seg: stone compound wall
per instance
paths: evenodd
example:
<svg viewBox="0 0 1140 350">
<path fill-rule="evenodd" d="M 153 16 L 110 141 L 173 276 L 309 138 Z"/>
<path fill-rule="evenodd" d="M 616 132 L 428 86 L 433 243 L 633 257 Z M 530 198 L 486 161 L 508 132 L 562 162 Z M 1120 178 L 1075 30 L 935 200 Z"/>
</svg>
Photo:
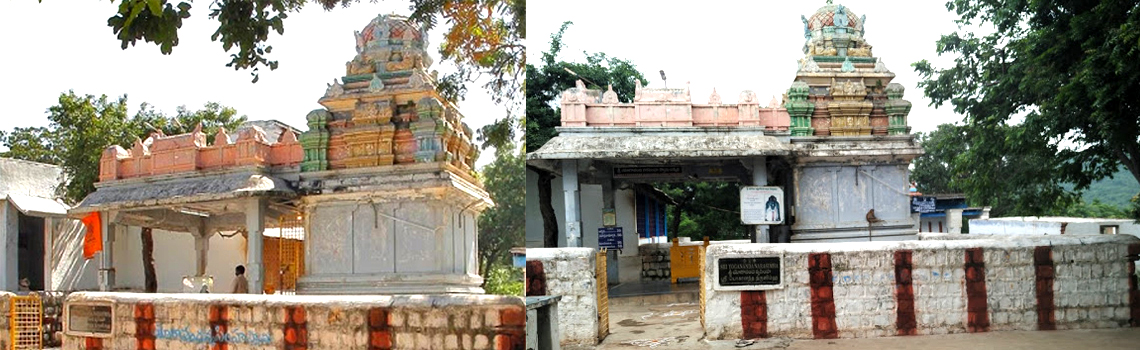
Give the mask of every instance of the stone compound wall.
<svg viewBox="0 0 1140 350">
<path fill-rule="evenodd" d="M 1140 326 L 1140 293 L 1137 289 L 1134 264 L 1125 256 L 1140 254 L 1140 238 L 1122 235 L 1073 237 L 1055 236 L 851 243 L 840 245 L 818 244 L 762 245 L 714 245 L 707 247 L 702 280 L 703 323 L 708 339 L 779 337 L 808 338 L 847 338 L 1017 330 L 1041 330 Z M 730 291 L 713 289 L 714 262 L 717 257 L 739 255 L 783 255 L 784 288 L 765 291 Z"/>
<path fill-rule="evenodd" d="M 463 349 L 523 350 L 525 340 L 525 310 L 521 298 L 485 295 L 317 296 L 102 293 L 71 293 L 66 302 L 108 302 L 112 304 L 114 316 L 113 336 L 109 338 L 90 338 L 64 335 L 63 349 L 172 349 L 232 348 L 265 350 L 278 349 Z"/>
<path fill-rule="evenodd" d="M 0 291 L 0 349 L 7 349 L 11 348 L 10 327 L 10 311 L 11 297 L 16 295 L 10 292 Z"/>
<path fill-rule="evenodd" d="M 671 243 L 649 243 L 639 245 L 639 255 L 641 259 L 641 275 L 640 280 L 644 282 L 669 281 L 671 272 L 670 267 L 670 251 Z"/>
<path fill-rule="evenodd" d="M 595 276 L 596 250 L 589 248 L 527 248 L 528 295 L 545 292 L 543 295 L 558 295 L 562 297 L 557 306 L 558 310 L 557 322 L 560 328 L 562 344 L 596 344 L 598 332 L 598 299 Z M 544 288 L 537 288 L 536 283 L 541 283 Z"/>
</svg>

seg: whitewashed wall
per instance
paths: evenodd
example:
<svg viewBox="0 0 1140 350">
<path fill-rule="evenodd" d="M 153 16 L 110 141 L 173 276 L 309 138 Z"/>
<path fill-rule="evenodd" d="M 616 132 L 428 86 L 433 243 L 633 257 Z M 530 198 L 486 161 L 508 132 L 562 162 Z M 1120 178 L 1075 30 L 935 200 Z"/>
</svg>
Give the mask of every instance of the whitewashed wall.
<svg viewBox="0 0 1140 350">
<path fill-rule="evenodd" d="M 912 283 L 917 334 L 941 334 L 967 332 L 967 295 L 964 269 L 966 249 L 981 248 L 984 257 L 987 312 L 990 330 L 1038 330 L 1035 247 L 1050 247 L 1055 277 L 1052 289 L 1056 329 L 1128 327 L 1130 317 L 1128 248 L 1140 240 L 1126 235 L 1081 236 L 1000 237 L 993 239 L 971 239 L 833 244 L 718 244 L 707 247 L 702 278 L 705 332 L 708 339 L 737 339 L 743 336 L 741 291 L 715 290 L 713 284 L 714 263 L 718 257 L 741 255 L 783 255 L 785 286 L 781 289 L 766 291 L 766 328 L 770 337 L 813 338 L 812 289 L 809 282 L 808 258 L 811 253 L 830 253 L 836 326 L 840 339 L 897 335 L 897 310 L 894 252 L 902 250 L 912 251 Z"/>
<path fill-rule="evenodd" d="M 558 295 L 562 297 L 558 304 L 558 314 L 557 321 L 560 328 L 562 344 L 596 344 L 598 329 L 596 280 L 594 274 L 596 259 L 596 250 L 589 248 L 527 248 L 527 261 L 541 261 L 545 275 L 546 291 L 547 295 Z"/>
<path fill-rule="evenodd" d="M 189 233 L 153 230 L 155 266 L 159 292 L 166 293 L 182 292 L 182 277 L 196 275 L 196 252 L 194 248 L 194 238 Z M 239 235 L 228 238 L 215 234 L 210 240 L 210 248 L 208 254 L 207 274 L 214 277 L 214 293 L 229 293 L 234 275 L 234 268 L 238 265 L 246 265 L 246 239 Z M 114 263 L 116 270 L 116 287 L 139 291 L 143 290 L 145 279 L 142 262 L 141 227 L 128 227 L 125 234 L 117 236 L 114 245 Z M 94 259 L 88 263 L 88 269 L 98 268 L 98 260 Z"/>
</svg>

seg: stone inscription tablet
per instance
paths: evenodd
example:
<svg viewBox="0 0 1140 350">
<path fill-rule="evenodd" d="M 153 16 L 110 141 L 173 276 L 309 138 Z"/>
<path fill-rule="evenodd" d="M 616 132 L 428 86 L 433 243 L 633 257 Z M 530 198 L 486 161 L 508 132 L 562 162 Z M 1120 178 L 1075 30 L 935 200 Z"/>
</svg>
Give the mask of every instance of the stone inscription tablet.
<svg viewBox="0 0 1140 350">
<path fill-rule="evenodd" d="M 732 286 L 762 286 L 773 287 L 781 285 L 782 274 L 780 257 L 767 257 L 727 258 L 720 258 L 717 263 L 719 285 L 727 287 Z"/>
<path fill-rule="evenodd" d="M 75 303 L 77 304 L 67 304 L 66 315 L 67 334 L 72 335 L 79 336 L 102 337 L 110 337 L 112 334 L 112 324 L 113 318 L 112 305 L 108 303 Z"/>
</svg>

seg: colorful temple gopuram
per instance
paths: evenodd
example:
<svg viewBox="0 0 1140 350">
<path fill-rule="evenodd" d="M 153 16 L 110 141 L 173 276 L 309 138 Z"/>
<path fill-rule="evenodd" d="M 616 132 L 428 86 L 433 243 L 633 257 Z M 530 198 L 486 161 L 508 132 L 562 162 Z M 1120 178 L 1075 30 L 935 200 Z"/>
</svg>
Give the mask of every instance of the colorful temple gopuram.
<svg viewBox="0 0 1140 350">
<path fill-rule="evenodd" d="M 915 240 L 917 219 L 910 213 L 908 189 L 909 163 L 923 152 L 906 125 L 911 103 L 903 99 L 904 86 L 891 82 L 895 76 L 874 53 L 864 37 L 866 17 L 831 1 L 809 17 L 803 16 L 804 53 L 795 76 L 782 100 L 774 98 L 763 106 L 753 91 L 739 92 L 736 103 L 725 103 L 715 89 L 706 102 L 694 102 L 688 89 L 647 88 L 638 84 L 632 101 L 619 101 L 617 93 L 606 87 L 588 88 L 581 82 L 562 93 L 560 134 L 527 156 L 528 165 L 562 178 L 551 192 L 564 194 L 554 200 L 560 225 L 559 246 L 599 247 L 599 232 L 605 231 L 611 249 L 614 227 L 622 228 L 624 247 L 630 247 L 667 225 L 652 208 L 665 199 L 645 185 L 674 182 L 731 181 L 757 186 L 781 187 L 783 193 L 780 224 L 756 225 L 754 240 L 763 242 Z M 537 229 L 528 231 L 528 242 L 542 241 Z M 617 219 L 602 223 L 602 213 L 613 212 Z M 621 256 L 638 254 L 636 249 L 627 250 Z"/>
<path fill-rule="evenodd" d="M 307 131 L 301 132 L 278 122 L 252 122 L 235 131 L 218 130 L 210 144 L 200 128 L 186 135 L 155 134 L 127 149 L 112 145 L 103 152 L 97 189 L 69 214 L 77 219 L 98 211 L 104 232 L 100 280 L 102 290 L 115 289 L 113 242 L 129 225 L 189 233 L 196 241 L 198 276 L 205 276 L 211 235 L 237 231 L 247 239 L 246 264 L 251 293 L 260 293 L 268 278 L 276 282 L 279 274 L 293 274 L 293 283 L 282 278 L 281 289 L 292 283 L 300 294 L 457 293 L 483 293 L 476 258 L 477 217 L 492 202 L 472 170 L 478 154 L 471 131 L 454 105 L 440 96 L 435 75 L 426 70 L 433 63 L 427 52 L 426 32 L 400 15 L 384 15 L 373 20 L 356 35 L 356 56 L 346 64 L 346 75 L 330 84 L 319 102 L 324 108 L 307 113 Z M 301 248 L 303 263 L 276 271 L 265 271 L 263 237 L 265 230 L 303 229 Z M 286 251 L 281 249 L 279 259 L 286 260 Z"/>
</svg>

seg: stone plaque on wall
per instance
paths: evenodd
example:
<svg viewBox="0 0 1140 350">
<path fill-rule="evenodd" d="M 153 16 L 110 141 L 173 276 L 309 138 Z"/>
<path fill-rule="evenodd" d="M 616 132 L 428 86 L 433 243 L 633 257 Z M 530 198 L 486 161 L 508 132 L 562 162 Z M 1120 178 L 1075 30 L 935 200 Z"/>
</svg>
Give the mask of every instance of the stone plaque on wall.
<svg viewBox="0 0 1140 350">
<path fill-rule="evenodd" d="M 113 308 L 111 303 L 105 303 L 89 302 L 87 303 L 69 303 L 66 305 L 64 318 L 65 322 L 65 330 L 68 335 L 90 337 L 111 337 L 113 333 Z"/>
<path fill-rule="evenodd" d="M 717 258 L 714 264 L 714 290 L 757 290 L 778 289 L 782 288 L 784 283 L 783 270 L 783 257 L 775 254 L 770 256 L 734 256 Z"/>
</svg>

